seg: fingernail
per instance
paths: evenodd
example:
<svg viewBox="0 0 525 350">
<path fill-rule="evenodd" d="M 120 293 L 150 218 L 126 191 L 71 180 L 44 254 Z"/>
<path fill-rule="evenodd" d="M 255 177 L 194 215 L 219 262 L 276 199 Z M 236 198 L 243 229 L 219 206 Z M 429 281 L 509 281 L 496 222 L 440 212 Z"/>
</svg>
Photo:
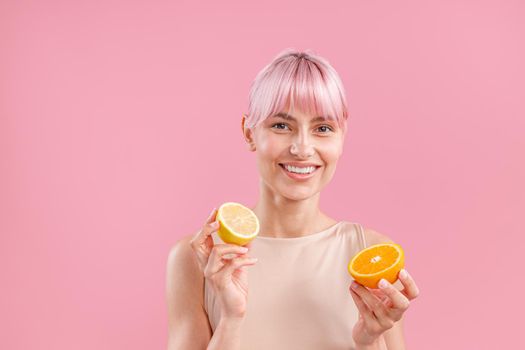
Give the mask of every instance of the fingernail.
<svg viewBox="0 0 525 350">
<path fill-rule="evenodd" d="M 248 248 L 244 247 L 242 247 L 241 250 L 243 252 L 247 252 L 248 250 Z"/>
<path fill-rule="evenodd" d="M 384 280 L 386 279 L 381 279 L 379 283 L 379 287 L 385 289 L 389 287 L 389 285 L 388 281 Z"/>
<path fill-rule="evenodd" d="M 408 276 L 408 274 L 406 270 L 404 269 L 403 268 L 400 272 L 400 274 L 401 278 L 406 279 Z"/>
<path fill-rule="evenodd" d="M 214 221 L 212 224 L 213 228 L 218 228 L 220 224 L 219 223 L 218 221 Z"/>
<path fill-rule="evenodd" d="M 358 288 L 358 284 L 354 281 L 351 286 L 353 289 L 357 289 Z"/>
</svg>

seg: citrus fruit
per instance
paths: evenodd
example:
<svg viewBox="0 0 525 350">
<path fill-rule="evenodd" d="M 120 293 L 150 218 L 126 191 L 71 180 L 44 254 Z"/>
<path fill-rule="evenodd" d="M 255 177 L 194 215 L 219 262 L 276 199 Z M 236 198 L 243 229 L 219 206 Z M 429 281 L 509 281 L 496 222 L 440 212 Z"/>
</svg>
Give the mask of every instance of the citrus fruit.
<svg viewBox="0 0 525 350">
<path fill-rule="evenodd" d="M 402 248 L 399 244 L 391 243 L 381 243 L 366 248 L 357 253 L 351 260 L 348 266 L 348 270 L 351 276 L 359 283 L 370 288 L 378 288 L 378 282 L 383 278 L 393 284 L 398 278 L 398 273 L 404 266 L 404 252 Z"/>
<path fill-rule="evenodd" d="M 248 243 L 258 235 L 260 227 L 258 219 L 254 212 L 250 209 L 243 205 L 235 202 L 224 202 L 219 208 L 216 217 L 220 225 L 218 231 L 219 237 L 226 243 L 241 245 L 244 245 Z"/>
</svg>

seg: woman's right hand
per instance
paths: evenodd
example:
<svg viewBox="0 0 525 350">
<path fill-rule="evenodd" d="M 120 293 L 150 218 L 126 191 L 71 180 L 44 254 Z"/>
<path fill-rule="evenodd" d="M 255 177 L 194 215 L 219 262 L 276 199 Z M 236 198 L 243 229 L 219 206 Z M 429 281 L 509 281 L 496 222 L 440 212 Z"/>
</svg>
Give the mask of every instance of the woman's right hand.
<svg viewBox="0 0 525 350">
<path fill-rule="evenodd" d="M 219 299 L 221 307 L 221 318 L 244 318 L 246 311 L 248 288 L 248 276 L 244 266 L 254 265 L 257 259 L 251 258 L 246 254 L 251 246 L 251 242 L 243 247 L 233 244 L 218 244 L 214 245 L 211 234 L 217 231 L 220 225 L 216 218 L 217 211 L 215 207 L 204 225 L 191 241 L 191 245 L 195 253 L 201 270 Z"/>
</svg>

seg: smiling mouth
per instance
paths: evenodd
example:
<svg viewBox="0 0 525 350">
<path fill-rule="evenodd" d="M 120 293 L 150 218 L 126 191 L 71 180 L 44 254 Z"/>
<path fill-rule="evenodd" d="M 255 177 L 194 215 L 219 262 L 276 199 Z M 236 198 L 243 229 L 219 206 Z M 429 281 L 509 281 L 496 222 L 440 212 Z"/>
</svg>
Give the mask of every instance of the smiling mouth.
<svg viewBox="0 0 525 350">
<path fill-rule="evenodd" d="M 277 164 L 285 171 L 291 174 L 297 175 L 301 175 L 306 176 L 310 175 L 316 172 L 320 167 L 321 166 L 314 166 L 313 165 L 314 169 L 312 172 L 306 173 L 293 172 L 286 169 L 286 167 L 281 163 Z"/>
</svg>

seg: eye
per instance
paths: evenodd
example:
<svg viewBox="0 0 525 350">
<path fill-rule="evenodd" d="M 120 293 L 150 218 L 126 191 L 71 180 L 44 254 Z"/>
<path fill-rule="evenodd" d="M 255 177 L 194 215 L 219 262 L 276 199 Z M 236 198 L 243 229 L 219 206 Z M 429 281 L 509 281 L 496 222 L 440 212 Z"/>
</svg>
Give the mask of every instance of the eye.
<svg viewBox="0 0 525 350">
<path fill-rule="evenodd" d="M 278 125 L 287 126 L 285 123 L 278 123 L 274 124 L 270 127 L 273 128 Z M 281 129 L 282 131 L 282 128 L 278 128 L 276 129 Z"/>
<path fill-rule="evenodd" d="M 333 130 L 330 126 L 326 125 L 321 125 L 318 129 L 324 128 L 328 128 L 330 130 L 328 131 L 333 131 Z M 325 133 L 324 131 L 323 133 Z"/>
</svg>

